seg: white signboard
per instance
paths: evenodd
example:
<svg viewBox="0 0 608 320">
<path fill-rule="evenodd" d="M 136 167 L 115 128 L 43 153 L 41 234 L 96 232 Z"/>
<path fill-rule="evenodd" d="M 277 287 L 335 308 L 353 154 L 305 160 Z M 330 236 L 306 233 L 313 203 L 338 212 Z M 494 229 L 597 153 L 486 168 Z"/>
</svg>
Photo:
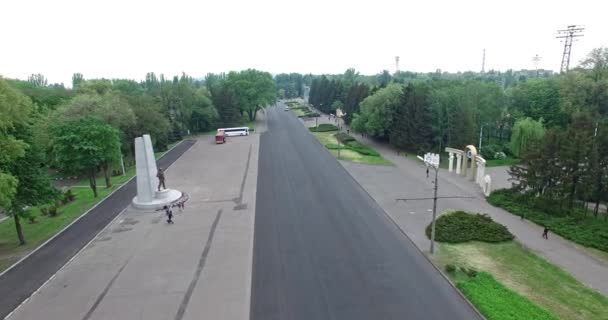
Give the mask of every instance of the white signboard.
<svg viewBox="0 0 608 320">
<path fill-rule="evenodd" d="M 440 162 L 440 158 L 439 154 L 430 153 L 426 153 L 424 156 L 424 161 L 427 165 L 432 166 L 437 168 L 438 167 Z"/>
</svg>

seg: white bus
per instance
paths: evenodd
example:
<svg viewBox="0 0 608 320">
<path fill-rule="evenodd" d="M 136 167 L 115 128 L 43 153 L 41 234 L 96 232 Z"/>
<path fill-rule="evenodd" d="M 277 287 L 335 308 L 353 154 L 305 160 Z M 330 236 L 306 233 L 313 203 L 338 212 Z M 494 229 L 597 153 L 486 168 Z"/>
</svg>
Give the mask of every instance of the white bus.
<svg viewBox="0 0 608 320">
<path fill-rule="evenodd" d="M 225 136 L 244 136 L 249 135 L 249 128 L 247 127 L 237 127 L 233 128 L 221 128 L 217 129 L 218 132 L 223 131 Z"/>
</svg>

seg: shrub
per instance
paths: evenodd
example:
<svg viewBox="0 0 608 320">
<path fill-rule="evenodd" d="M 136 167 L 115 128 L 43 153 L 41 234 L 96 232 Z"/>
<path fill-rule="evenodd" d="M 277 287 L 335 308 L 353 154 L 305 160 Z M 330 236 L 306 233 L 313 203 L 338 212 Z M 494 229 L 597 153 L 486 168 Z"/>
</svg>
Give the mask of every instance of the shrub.
<svg viewBox="0 0 608 320">
<path fill-rule="evenodd" d="M 445 271 L 448 273 L 454 273 L 456 271 L 456 267 L 452 264 L 446 264 L 445 267 Z"/>
<path fill-rule="evenodd" d="M 464 270 L 463 268 L 463 270 L 466 274 L 468 277 L 472 278 L 476 276 L 477 276 L 478 272 L 474 269 L 472 268 L 471 268 Z"/>
<path fill-rule="evenodd" d="M 310 131 L 315 132 L 324 132 L 337 131 L 338 129 L 335 125 L 331 124 L 321 124 L 316 127 L 313 127 L 309 128 Z"/>
<path fill-rule="evenodd" d="M 342 143 L 343 144 L 349 144 L 347 143 L 352 142 L 356 141 L 353 137 L 345 133 L 341 132 L 335 134 L 336 139 Z"/>
<path fill-rule="evenodd" d="M 373 149 L 369 147 L 364 145 L 357 141 L 351 141 L 347 143 L 347 145 L 350 149 L 359 153 L 363 155 L 376 156 L 381 156 L 378 152 Z"/>
<path fill-rule="evenodd" d="M 328 144 L 326 144 L 325 147 L 330 150 L 339 150 L 337 149 L 343 150 L 348 148 L 346 146 L 330 143 Z"/>
<path fill-rule="evenodd" d="M 493 243 L 513 240 L 514 236 L 510 233 L 506 227 L 493 221 L 489 216 L 481 214 L 470 214 L 463 211 L 457 211 L 440 216 L 436 221 L 436 229 L 435 240 L 440 242 L 455 243 L 459 243 L 471 241 L 480 241 Z M 426 229 L 426 234 L 430 239 L 431 229 L 431 223 Z"/>
<path fill-rule="evenodd" d="M 496 159 L 495 157 L 496 153 L 501 152 L 503 151 L 503 147 L 498 145 L 493 144 L 489 144 L 481 147 L 481 155 L 484 159 L 488 160 L 492 160 Z"/>
<path fill-rule="evenodd" d="M 297 117 L 302 118 L 318 117 L 321 116 L 317 113 L 315 112 L 311 112 L 309 111 L 304 114 Z"/>
<path fill-rule="evenodd" d="M 37 222 L 36 219 L 36 215 L 31 212 L 32 211 L 27 211 L 25 214 L 25 216 L 28 220 L 30 224 L 33 224 Z"/>
<path fill-rule="evenodd" d="M 60 213 L 57 206 L 56 205 L 52 205 L 48 207 L 48 215 L 51 217 L 55 217 L 59 215 Z"/>
<path fill-rule="evenodd" d="M 76 197 L 71 190 L 72 189 L 67 189 L 67 191 L 63 193 L 62 204 L 66 204 L 75 200 L 76 198 Z"/>
<path fill-rule="evenodd" d="M 522 319 L 547 320 L 557 320 L 558 318 L 546 310 L 535 304 L 527 298 L 509 289 L 499 282 L 491 275 L 485 272 L 481 272 L 476 276 L 457 283 L 458 289 L 468 298 L 487 319 L 493 319 L 516 320 Z"/>
</svg>

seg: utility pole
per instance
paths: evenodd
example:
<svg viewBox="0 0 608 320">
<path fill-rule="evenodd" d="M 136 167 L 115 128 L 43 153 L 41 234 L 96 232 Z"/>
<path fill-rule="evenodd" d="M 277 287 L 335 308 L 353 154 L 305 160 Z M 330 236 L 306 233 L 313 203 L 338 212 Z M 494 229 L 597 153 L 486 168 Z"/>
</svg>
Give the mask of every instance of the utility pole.
<svg viewBox="0 0 608 320">
<path fill-rule="evenodd" d="M 435 227 L 437 202 L 438 182 L 438 165 L 436 166 L 431 166 L 433 167 L 435 172 L 434 187 L 433 206 L 432 217 L 431 236 L 430 253 L 432 254 L 434 253 Z"/>
<path fill-rule="evenodd" d="M 435 238 L 435 226 L 437 207 L 437 199 L 470 199 L 475 197 L 467 196 L 442 196 L 440 197 L 437 195 L 438 191 L 438 174 L 439 168 L 440 158 L 439 154 L 427 153 L 422 157 L 417 155 L 417 158 L 423 161 L 427 166 L 427 175 L 428 173 L 428 167 L 432 167 L 435 171 L 434 186 L 434 194 L 432 198 L 420 197 L 422 198 L 399 198 L 395 201 L 409 201 L 428 200 L 432 199 L 433 201 L 432 219 L 431 226 L 431 234 L 430 253 L 433 254 L 435 245 L 434 246 Z"/>
<path fill-rule="evenodd" d="M 562 39 L 564 43 L 564 47 L 561 65 L 560 69 L 560 73 L 564 73 L 569 70 L 569 66 L 571 55 L 571 50 L 573 41 L 575 41 L 574 38 L 581 37 L 583 36 L 584 27 L 579 26 L 575 25 L 569 25 L 566 29 L 558 30 L 558 36 L 555 38 Z"/>
<path fill-rule="evenodd" d="M 485 73 L 485 66 L 486 54 L 486 50 L 484 47 L 483 51 L 482 64 L 481 73 Z"/>
</svg>

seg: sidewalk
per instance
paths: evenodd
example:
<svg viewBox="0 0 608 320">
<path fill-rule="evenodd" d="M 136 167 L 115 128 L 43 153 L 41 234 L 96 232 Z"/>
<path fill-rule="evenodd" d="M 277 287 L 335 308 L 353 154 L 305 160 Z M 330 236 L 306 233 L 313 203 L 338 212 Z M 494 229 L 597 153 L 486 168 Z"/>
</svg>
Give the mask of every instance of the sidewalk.
<svg viewBox="0 0 608 320">
<path fill-rule="evenodd" d="M 430 242 L 424 233 L 425 228 L 431 221 L 432 201 L 396 201 L 397 198 L 431 197 L 433 188 L 432 179 L 426 177 L 425 167 L 421 162 L 398 155 L 397 150 L 388 144 L 375 141 L 355 133 L 350 134 L 359 141 L 375 149 L 386 159 L 392 162 L 395 166 L 372 166 L 340 161 L 345 168 L 378 203 L 404 231 L 421 250 L 428 251 Z M 573 243 L 552 233 L 547 241 L 541 238 L 542 227 L 511 214 L 503 209 L 492 206 L 486 202 L 480 187 L 467 179 L 445 170 L 439 170 L 439 196 L 450 196 L 473 197 L 460 199 L 441 199 L 438 203 L 438 213 L 451 209 L 459 209 L 471 212 L 487 213 L 496 221 L 506 226 L 522 244 L 567 271 L 580 281 L 608 296 L 608 265 L 580 249 Z M 509 185 L 504 175 L 496 178 L 497 184 L 504 187 Z M 324 113 L 319 119 L 319 123 L 336 123 L 329 120 Z M 304 121 L 306 126 L 314 126 L 314 119 Z M 343 126 L 343 132 L 349 127 Z M 492 169 L 492 171 L 501 171 L 501 169 Z"/>
</svg>

